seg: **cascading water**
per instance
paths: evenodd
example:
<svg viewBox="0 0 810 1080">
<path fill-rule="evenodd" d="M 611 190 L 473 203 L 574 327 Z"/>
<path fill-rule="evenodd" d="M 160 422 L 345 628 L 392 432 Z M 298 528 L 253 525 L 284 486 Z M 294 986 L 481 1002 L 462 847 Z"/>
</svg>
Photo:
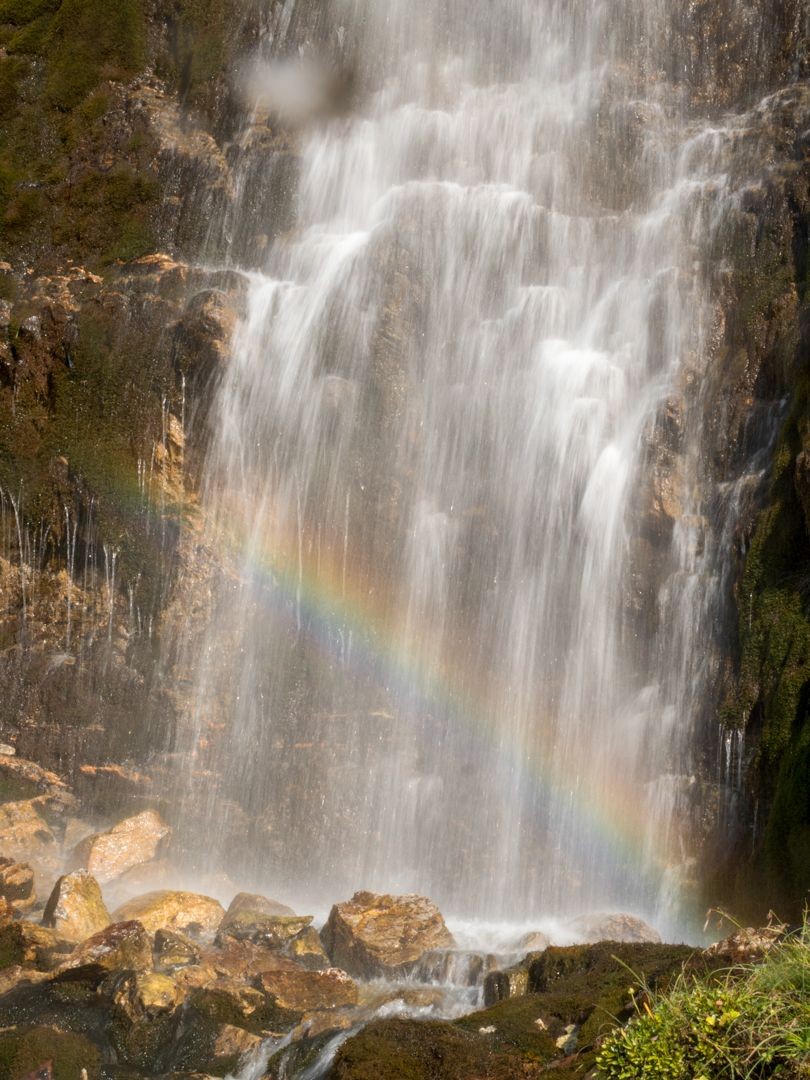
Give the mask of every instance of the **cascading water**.
<svg viewBox="0 0 810 1080">
<path fill-rule="evenodd" d="M 353 66 L 353 111 L 316 120 L 300 134 L 295 228 L 272 242 L 261 267 L 247 266 L 247 304 L 215 402 L 202 497 L 208 540 L 228 554 L 207 639 L 193 657 L 193 703 L 179 741 L 200 864 L 229 865 L 275 894 L 322 907 L 361 888 L 425 892 L 452 914 L 516 921 L 610 905 L 653 914 L 671 932 L 677 915 L 660 910 L 689 853 L 671 819 L 684 788 L 694 703 L 710 665 L 701 630 L 712 606 L 699 497 L 698 422 L 678 407 L 679 395 L 700 371 L 708 305 L 701 254 L 714 227 L 727 133 L 688 127 L 658 70 L 654 44 L 667 48 L 664 6 L 522 0 L 358 0 L 338 6 L 323 37 L 331 60 Z M 660 443 L 678 443 L 661 493 Z"/>
</svg>

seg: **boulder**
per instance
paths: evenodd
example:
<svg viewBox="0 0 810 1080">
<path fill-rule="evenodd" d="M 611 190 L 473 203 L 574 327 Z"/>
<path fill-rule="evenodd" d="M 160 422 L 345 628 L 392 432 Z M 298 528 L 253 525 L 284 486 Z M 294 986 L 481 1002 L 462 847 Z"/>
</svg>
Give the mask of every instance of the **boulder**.
<svg viewBox="0 0 810 1080">
<path fill-rule="evenodd" d="M 455 943 L 436 905 L 427 898 L 413 894 L 401 896 L 379 895 L 368 892 L 358 892 L 347 902 L 333 906 L 327 922 L 321 932 L 322 942 L 333 963 L 353 975 L 365 978 L 403 975 L 428 951 L 453 947 Z"/>
<path fill-rule="evenodd" d="M 632 915 L 620 913 L 595 913 L 578 917 L 567 925 L 566 930 L 585 943 L 595 943 L 601 941 L 613 941 L 629 943 L 644 943 L 661 944 L 661 936 L 642 919 Z"/>
<path fill-rule="evenodd" d="M 160 890 L 137 897 L 120 906 L 113 915 L 116 921 L 138 920 L 151 935 L 162 929 L 192 934 L 197 937 L 205 937 L 213 934 L 222 921 L 225 911 L 218 901 L 201 894 L 170 890 Z"/>
<path fill-rule="evenodd" d="M 23 912 L 34 906 L 36 902 L 36 896 L 34 878 L 34 873 L 29 864 L 17 862 L 8 858 L 0 857 L 0 898 L 5 899 L 17 910 Z"/>
<path fill-rule="evenodd" d="M 216 940 L 220 946 L 230 941 L 249 942 L 272 948 L 280 948 L 290 942 L 308 928 L 312 921 L 312 916 L 297 916 L 289 907 L 255 894 L 240 893 L 232 901 L 218 929 Z"/>
<path fill-rule="evenodd" d="M 100 975 L 111 972 L 131 971 L 138 972 L 149 970 L 152 963 L 152 951 L 149 936 L 141 923 L 133 920 L 113 923 L 80 944 L 58 970 L 58 974 L 69 978 L 75 973 L 88 969 Z"/>
<path fill-rule="evenodd" d="M 42 925 L 51 928 L 63 937 L 76 942 L 80 942 L 108 926 L 112 921 L 103 900 L 100 888 L 94 877 L 85 870 L 78 870 L 59 878 L 47 902 L 42 919 Z"/>
<path fill-rule="evenodd" d="M 301 1015 L 345 1007 L 352 1007 L 358 1004 L 358 989 L 355 983 L 345 972 L 335 968 L 331 968 L 324 971 L 294 971 L 274 970 L 263 972 L 258 979 L 261 988 L 283 1011 Z"/>
<path fill-rule="evenodd" d="M 72 868 L 85 867 L 102 884 L 115 880 L 135 867 L 149 862 L 156 857 L 160 844 L 170 834 L 170 829 L 155 811 L 148 810 L 120 822 L 107 831 L 86 837 L 75 846 L 69 858 Z"/>
<path fill-rule="evenodd" d="M 197 963 L 200 957 L 200 949 L 193 941 L 181 933 L 160 928 L 155 934 L 154 941 L 154 955 L 156 965 L 169 970 Z"/>
<path fill-rule="evenodd" d="M 549 947 L 550 942 L 547 936 L 543 933 L 539 931 L 530 931 L 523 935 L 517 943 L 517 950 L 523 952 L 535 952 L 542 951 Z"/>
</svg>

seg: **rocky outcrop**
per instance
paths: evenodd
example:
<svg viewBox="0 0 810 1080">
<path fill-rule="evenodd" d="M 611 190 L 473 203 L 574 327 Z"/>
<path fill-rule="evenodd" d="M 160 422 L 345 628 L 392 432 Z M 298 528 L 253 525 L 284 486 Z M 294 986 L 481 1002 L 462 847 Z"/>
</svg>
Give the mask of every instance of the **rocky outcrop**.
<svg viewBox="0 0 810 1080">
<path fill-rule="evenodd" d="M 256 894 L 239 893 L 232 901 L 219 926 L 217 934 L 217 943 L 223 945 L 229 942 L 246 942 L 271 948 L 280 948 L 298 938 L 312 924 L 312 916 L 298 916 L 289 907 Z"/>
<path fill-rule="evenodd" d="M 455 943 L 437 907 L 429 899 L 416 895 L 395 896 L 358 892 L 347 902 L 333 906 L 321 936 L 326 951 L 334 963 L 351 974 L 366 978 L 382 975 L 393 976 L 404 974 L 429 950 L 452 947 Z"/>
</svg>

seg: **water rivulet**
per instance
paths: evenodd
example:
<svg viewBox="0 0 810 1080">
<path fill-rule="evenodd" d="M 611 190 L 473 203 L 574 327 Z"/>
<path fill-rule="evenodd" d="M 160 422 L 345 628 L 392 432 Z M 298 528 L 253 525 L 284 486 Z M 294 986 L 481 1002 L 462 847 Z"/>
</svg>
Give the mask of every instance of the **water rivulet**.
<svg viewBox="0 0 810 1080">
<path fill-rule="evenodd" d="M 295 189 L 290 227 L 282 231 L 255 211 L 272 173 L 245 167 L 232 258 L 248 277 L 245 307 L 213 405 L 202 492 L 205 539 L 223 563 L 214 614 L 204 637 L 180 642 L 193 687 L 177 746 L 196 861 L 229 866 L 267 888 L 318 906 L 361 888 L 425 892 L 453 914 L 517 920 L 611 905 L 652 914 L 664 930 L 675 928 L 692 855 L 685 814 L 692 788 L 690 753 L 712 669 L 712 634 L 721 591 L 716 567 L 718 526 L 707 521 L 698 402 L 713 318 L 708 262 L 734 192 L 729 170 L 739 132 L 734 123 L 691 120 L 665 72 L 676 62 L 667 4 L 514 0 L 357 0 L 338 5 L 314 43 L 292 53 L 267 80 L 306 79 L 305 63 L 320 57 L 342 74 L 340 107 L 283 136 L 295 142 Z M 246 131 L 277 122 L 259 107 L 244 118 Z M 262 48 L 278 61 L 282 28 Z"/>
</svg>

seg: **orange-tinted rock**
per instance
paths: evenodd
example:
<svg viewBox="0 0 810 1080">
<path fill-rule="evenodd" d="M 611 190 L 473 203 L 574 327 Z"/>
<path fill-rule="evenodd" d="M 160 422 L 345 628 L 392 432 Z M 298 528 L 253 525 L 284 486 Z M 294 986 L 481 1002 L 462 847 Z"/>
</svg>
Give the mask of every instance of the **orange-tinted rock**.
<svg viewBox="0 0 810 1080">
<path fill-rule="evenodd" d="M 148 810 L 120 822 L 105 832 L 86 837 L 76 845 L 71 854 L 71 864 L 75 867 L 85 867 L 103 884 L 116 879 L 136 867 L 149 862 L 157 855 L 160 844 L 171 830 L 154 810 Z"/>
<path fill-rule="evenodd" d="M 17 862 L 11 859 L 0 857 L 0 898 L 10 902 L 17 911 L 26 911 L 36 903 L 36 895 L 34 881 L 34 873 L 29 864 Z"/>
<path fill-rule="evenodd" d="M 452 947 L 455 943 L 438 908 L 427 898 L 413 894 L 399 896 L 379 895 L 368 892 L 357 892 L 350 901 L 334 906 L 321 933 L 323 944 L 333 963 L 354 975 L 367 978 L 383 975 L 405 974 L 427 951 Z"/>
<path fill-rule="evenodd" d="M 138 920 L 151 935 L 161 928 L 201 936 L 212 935 L 221 922 L 224 915 L 224 909 L 218 901 L 201 894 L 170 890 L 161 890 L 139 896 L 120 906 L 114 913 L 116 921 Z"/>
</svg>

